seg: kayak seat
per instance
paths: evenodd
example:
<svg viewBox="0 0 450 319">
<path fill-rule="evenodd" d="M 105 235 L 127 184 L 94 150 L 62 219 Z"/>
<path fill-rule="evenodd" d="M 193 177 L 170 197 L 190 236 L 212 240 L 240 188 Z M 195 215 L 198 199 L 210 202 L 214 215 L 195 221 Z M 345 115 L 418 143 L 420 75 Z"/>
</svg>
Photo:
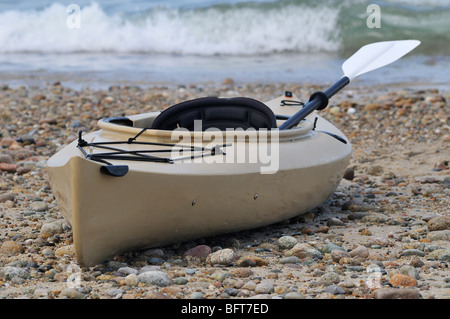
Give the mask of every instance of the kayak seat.
<svg viewBox="0 0 450 319">
<path fill-rule="evenodd" d="M 229 98 L 207 97 L 191 100 L 174 105 L 161 112 L 155 119 L 152 125 L 151 129 L 168 130 L 173 130 L 179 127 L 188 129 L 190 131 L 199 130 L 194 125 L 194 121 L 201 120 L 201 130 L 203 131 L 209 128 L 216 128 L 220 130 L 233 129 L 239 128 L 246 129 L 250 128 L 259 129 L 263 128 L 268 129 L 276 127 L 276 117 L 270 108 L 263 103 L 253 99 L 244 97 Z"/>
</svg>

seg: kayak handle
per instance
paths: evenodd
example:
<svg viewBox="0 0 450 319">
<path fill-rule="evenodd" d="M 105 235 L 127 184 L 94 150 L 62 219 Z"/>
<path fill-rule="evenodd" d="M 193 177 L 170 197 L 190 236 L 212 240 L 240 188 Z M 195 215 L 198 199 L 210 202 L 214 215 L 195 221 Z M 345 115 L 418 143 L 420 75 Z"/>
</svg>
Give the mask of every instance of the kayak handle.
<svg viewBox="0 0 450 319">
<path fill-rule="evenodd" d="M 284 130 L 289 129 L 295 126 L 302 120 L 311 113 L 316 110 L 320 110 L 325 108 L 328 103 L 328 99 L 330 98 L 340 90 L 344 87 L 350 83 L 350 79 L 346 76 L 344 76 L 329 88 L 323 92 L 319 91 L 312 94 L 308 102 L 304 106 L 304 107 L 279 126 L 279 130 Z"/>
</svg>

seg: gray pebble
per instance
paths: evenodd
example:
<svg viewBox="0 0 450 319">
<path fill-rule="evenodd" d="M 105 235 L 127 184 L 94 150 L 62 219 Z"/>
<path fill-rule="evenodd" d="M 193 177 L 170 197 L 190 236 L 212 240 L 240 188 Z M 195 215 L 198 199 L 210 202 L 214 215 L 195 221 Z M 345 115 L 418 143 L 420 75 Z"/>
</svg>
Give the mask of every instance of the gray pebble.
<svg viewBox="0 0 450 319">
<path fill-rule="evenodd" d="M 118 272 L 123 274 L 126 275 L 133 274 L 137 275 L 139 272 L 138 270 L 130 267 L 122 267 L 117 270 Z"/>
<path fill-rule="evenodd" d="M 84 294 L 76 289 L 72 288 L 67 288 L 63 290 L 62 290 L 60 294 L 59 295 L 60 298 L 78 299 L 82 299 L 86 296 Z"/>
<path fill-rule="evenodd" d="M 279 262 L 282 264 L 296 264 L 301 263 L 301 259 L 295 256 L 290 256 L 288 257 L 281 258 Z"/>
<path fill-rule="evenodd" d="M 332 243 L 328 243 L 324 245 L 321 250 L 322 253 L 330 253 L 334 250 L 338 250 L 347 251 L 344 248 L 336 244 Z"/>
<path fill-rule="evenodd" d="M 0 268 L 0 277 L 4 278 L 6 280 L 11 280 L 14 278 L 28 279 L 31 277 L 30 276 L 29 272 L 25 269 L 17 267 L 9 266 L 5 266 L 7 267 Z"/>
<path fill-rule="evenodd" d="M 204 295 L 200 292 L 193 292 L 193 293 L 189 295 L 189 299 L 204 299 Z"/>
<path fill-rule="evenodd" d="M 173 280 L 174 284 L 179 285 L 184 285 L 188 283 L 188 279 L 187 279 L 184 277 L 178 277 Z"/>
<path fill-rule="evenodd" d="M 334 295 L 345 294 L 345 290 L 342 288 L 338 286 L 334 285 L 330 285 L 324 288 L 324 292 L 326 292 Z"/>
<path fill-rule="evenodd" d="M 269 294 L 273 292 L 274 290 L 274 286 L 271 280 L 264 280 L 257 284 L 255 288 L 255 293 L 260 294 Z"/>
<path fill-rule="evenodd" d="M 139 282 L 147 284 L 155 285 L 163 287 L 166 286 L 171 285 L 173 282 L 171 278 L 165 273 L 161 271 L 146 271 L 148 272 L 140 273 L 138 276 Z"/>
<path fill-rule="evenodd" d="M 294 247 L 297 243 L 297 239 L 295 237 L 289 236 L 284 236 L 278 239 L 278 244 L 281 250 L 282 249 L 290 249 Z"/>
<path fill-rule="evenodd" d="M 289 292 L 285 294 L 283 299 L 305 299 L 305 297 L 302 293 L 298 292 Z"/>
<path fill-rule="evenodd" d="M 343 221 L 337 218 L 333 217 L 333 218 L 328 219 L 327 224 L 327 226 L 343 226 L 345 225 Z"/>
<path fill-rule="evenodd" d="M 186 268 L 185 271 L 186 274 L 191 275 L 195 274 L 196 270 L 197 269 L 194 269 Z"/>
<path fill-rule="evenodd" d="M 405 251 L 404 249 L 400 255 L 401 256 L 414 256 L 424 257 L 425 255 L 426 254 L 422 251 L 417 249 L 406 249 Z"/>
</svg>

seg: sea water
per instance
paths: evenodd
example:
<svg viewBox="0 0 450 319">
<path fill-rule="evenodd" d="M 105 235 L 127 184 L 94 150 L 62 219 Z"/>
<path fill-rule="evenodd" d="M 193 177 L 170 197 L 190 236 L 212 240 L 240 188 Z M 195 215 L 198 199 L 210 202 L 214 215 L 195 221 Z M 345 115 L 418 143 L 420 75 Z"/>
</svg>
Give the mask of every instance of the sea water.
<svg viewBox="0 0 450 319">
<path fill-rule="evenodd" d="M 448 87 L 450 68 L 450 0 L 346 0 L 342 1 L 324 0 L 235 0 L 231 1 L 219 0 L 129 0 L 60 0 L 22 1 L 2 0 L 0 4 L 0 82 L 12 85 L 45 85 L 50 82 L 59 81 L 67 85 L 97 87 L 119 84 L 130 85 L 151 85 L 157 83 L 184 84 L 204 82 L 221 82 L 227 77 L 239 82 L 304 82 L 320 84 L 332 84 L 342 75 L 341 64 L 360 47 L 371 42 L 392 40 L 417 39 L 423 43 L 416 50 L 389 67 L 374 71 L 358 80 L 367 83 L 421 82 Z"/>
</svg>

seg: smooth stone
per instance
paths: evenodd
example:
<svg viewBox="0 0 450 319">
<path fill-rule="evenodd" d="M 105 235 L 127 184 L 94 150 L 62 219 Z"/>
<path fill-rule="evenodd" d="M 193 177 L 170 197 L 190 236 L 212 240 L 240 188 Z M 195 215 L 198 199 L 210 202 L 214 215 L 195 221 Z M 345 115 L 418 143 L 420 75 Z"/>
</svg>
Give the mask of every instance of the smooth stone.
<svg viewBox="0 0 450 319">
<path fill-rule="evenodd" d="M 289 292 L 284 295 L 283 299 L 305 299 L 305 297 L 302 293 L 298 292 Z"/>
<path fill-rule="evenodd" d="M 428 221 L 428 229 L 431 231 L 435 231 L 446 230 L 450 229 L 450 217 L 448 216 L 436 216 Z"/>
<path fill-rule="evenodd" d="M 345 290 L 342 288 L 338 286 L 334 285 L 329 285 L 324 288 L 324 292 L 330 293 L 330 294 L 334 295 L 345 294 Z"/>
<path fill-rule="evenodd" d="M 278 239 L 278 244 L 281 250 L 282 249 L 290 249 L 294 247 L 297 243 L 297 239 L 295 237 L 289 236 L 284 236 Z"/>
<path fill-rule="evenodd" d="M 351 251 L 349 253 L 351 257 L 357 257 L 365 259 L 369 256 L 369 250 L 364 246 L 359 246 L 357 247 Z"/>
<path fill-rule="evenodd" d="M 328 243 L 324 245 L 321 250 L 322 253 L 330 253 L 334 250 L 338 250 L 347 251 L 344 248 L 336 244 L 332 243 Z"/>
<path fill-rule="evenodd" d="M 160 286 L 163 287 L 171 285 L 173 282 L 171 278 L 165 273 L 161 271 L 146 271 L 148 272 L 140 273 L 138 276 L 139 282 L 147 284 Z"/>
<path fill-rule="evenodd" d="M 269 294 L 273 292 L 274 290 L 274 286 L 271 280 L 264 280 L 257 284 L 254 290 L 256 294 Z"/>
<path fill-rule="evenodd" d="M 421 296 L 418 290 L 409 288 L 380 288 L 382 289 L 378 289 L 374 292 L 375 298 L 376 299 L 421 299 Z"/>
<path fill-rule="evenodd" d="M 8 256 L 14 256 L 23 253 L 24 249 L 24 247 L 20 244 L 15 241 L 7 241 L 3 242 L 0 248 L 1 255 L 2 254 Z"/>
<path fill-rule="evenodd" d="M 208 255 L 207 259 L 206 261 L 211 264 L 225 265 L 229 265 L 234 261 L 235 255 L 233 251 L 233 250 L 226 248 L 227 249 L 222 249 Z"/>
<path fill-rule="evenodd" d="M 401 256 L 415 256 L 424 257 L 425 255 L 426 254 L 422 251 L 417 249 L 406 249 L 405 251 L 404 249 L 400 255 Z"/>
<path fill-rule="evenodd" d="M 60 298 L 77 299 L 81 299 L 85 298 L 85 294 L 84 294 L 76 289 L 72 288 L 67 288 L 63 290 L 62 290 L 59 295 Z"/>
<path fill-rule="evenodd" d="M 296 264 L 301 263 L 301 259 L 295 256 L 288 256 L 290 257 L 285 257 L 280 259 L 279 262 L 282 264 Z"/>
</svg>

